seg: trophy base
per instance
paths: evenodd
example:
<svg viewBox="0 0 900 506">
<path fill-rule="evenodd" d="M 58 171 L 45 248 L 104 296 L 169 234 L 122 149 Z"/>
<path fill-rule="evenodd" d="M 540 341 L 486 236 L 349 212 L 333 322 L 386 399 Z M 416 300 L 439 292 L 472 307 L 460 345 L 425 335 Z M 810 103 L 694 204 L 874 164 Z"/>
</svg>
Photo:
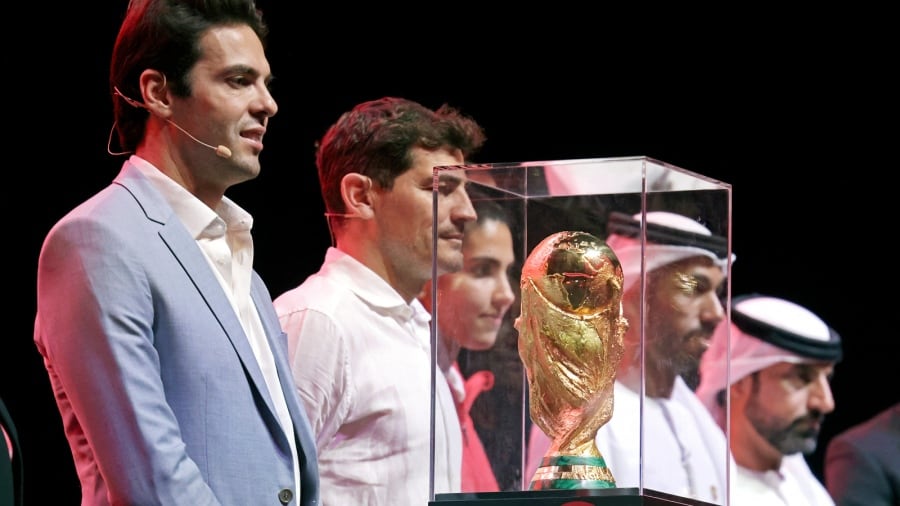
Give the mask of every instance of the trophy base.
<svg viewBox="0 0 900 506">
<path fill-rule="evenodd" d="M 711 503 L 685 498 L 648 489 L 628 488 L 615 488 L 611 489 L 577 490 L 564 491 L 556 490 L 509 492 L 489 492 L 436 494 L 435 499 L 429 502 L 428 506 L 576 506 L 715 506 Z"/>
<path fill-rule="evenodd" d="M 615 488 L 616 484 L 613 476 L 602 457 L 589 457 L 558 455 L 544 457 L 539 468 L 535 472 L 530 484 L 530 490 L 570 490 Z"/>
</svg>

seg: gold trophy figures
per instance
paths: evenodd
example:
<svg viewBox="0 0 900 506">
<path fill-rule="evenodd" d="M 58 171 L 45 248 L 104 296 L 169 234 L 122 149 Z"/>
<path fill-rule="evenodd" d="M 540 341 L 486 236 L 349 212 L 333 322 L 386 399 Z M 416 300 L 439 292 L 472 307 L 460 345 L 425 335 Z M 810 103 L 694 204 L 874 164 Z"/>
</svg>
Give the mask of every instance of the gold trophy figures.
<svg viewBox="0 0 900 506">
<path fill-rule="evenodd" d="M 536 246 L 523 265 L 521 280 L 521 313 L 514 324 L 519 333 L 518 350 L 524 365 L 529 386 L 531 419 L 553 440 L 530 484 L 530 490 L 557 489 L 613 488 L 615 481 L 595 443 L 596 432 L 613 416 L 613 384 L 623 348 L 623 335 L 629 324 L 622 314 L 623 270 L 616 255 L 604 241 L 586 232 L 564 231 L 548 236 Z"/>
</svg>

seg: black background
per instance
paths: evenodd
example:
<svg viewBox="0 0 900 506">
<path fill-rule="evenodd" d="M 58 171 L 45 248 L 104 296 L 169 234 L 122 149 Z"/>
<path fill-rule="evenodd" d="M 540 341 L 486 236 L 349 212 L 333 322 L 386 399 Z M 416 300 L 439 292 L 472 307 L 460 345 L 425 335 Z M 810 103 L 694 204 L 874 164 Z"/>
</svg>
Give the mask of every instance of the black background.
<svg viewBox="0 0 900 506">
<path fill-rule="evenodd" d="M 227 194 L 255 216 L 256 267 L 275 297 L 315 271 L 329 242 L 314 166 L 313 143 L 341 113 L 358 102 L 386 95 L 404 96 L 434 108 L 446 102 L 475 117 L 487 130 L 488 141 L 476 162 L 504 162 L 646 155 L 733 185 L 733 293 L 765 292 L 795 300 L 821 315 L 844 337 L 845 357 L 832 381 L 837 408 L 827 419 L 812 466 L 819 473 L 825 443 L 834 434 L 900 399 L 890 315 L 893 308 L 893 176 L 896 165 L 896 56 L 878 24 L 883 12 L 777 11 L 730 12 L 671 9 L 627 13 L 584 11 L 546 4 L 487 12 L 487 5 L 443 4 L 414 7 L 327 5 L 300 7 L 298 2 L 260 1 L 271 28 L 268 56 L 276 77 L 272 88 L 281 109 L 269 126 L 261 176 Z M 43 235 L 65 212 L 110 182 L 124 159 L 105 152 L 112 121 L 108 83 L 108 60 L 126 2 L 20 6 L 21 12 L 8 12 L 6 102 L 13 107 L 6 118 L 7 160 L 6 213 L 13 225 L 8 251 L 12 284 L 7 296 L 12 328 L 0 349 L 0 392 L 15 419 L 24 448 L 27 503 L 77 504 L 79 495 L 74 469 L 46 375 L 32 341 L 36 264 Z"/>
</svg>

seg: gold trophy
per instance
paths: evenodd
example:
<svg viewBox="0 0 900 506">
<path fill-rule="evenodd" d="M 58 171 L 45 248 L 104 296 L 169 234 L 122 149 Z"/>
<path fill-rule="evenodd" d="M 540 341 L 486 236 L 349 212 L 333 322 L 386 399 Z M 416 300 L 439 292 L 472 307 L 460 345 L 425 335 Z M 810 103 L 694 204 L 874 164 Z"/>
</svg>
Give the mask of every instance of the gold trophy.
<svg viewBox="0 0 900 506">
<path fill-rule="evenodd" d="M 526 371 L 530 394 L 530 417 L 551 440 L 551 445 L 531 481 L 530 490 L 615 488 L 615 481 L 595 443 L 596 432 L 612 417 L 614 379 L 623 349 L 623 335 L 629 324 L 622 314 L 623 270 L 616 255 L 604 241 L 588 233 L 576 231 L 565 231 L 550 235 L 536 246 L 523 265 L 521 280 L 521 314 L 514 324 L 519 333 L 518 350 Z"/>
</svg>

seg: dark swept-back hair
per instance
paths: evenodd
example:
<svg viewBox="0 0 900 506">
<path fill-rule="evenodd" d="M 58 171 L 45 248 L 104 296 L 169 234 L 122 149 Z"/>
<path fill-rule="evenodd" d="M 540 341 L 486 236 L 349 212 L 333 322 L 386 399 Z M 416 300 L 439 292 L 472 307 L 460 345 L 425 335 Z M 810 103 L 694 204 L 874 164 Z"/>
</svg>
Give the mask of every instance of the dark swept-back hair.
<svg viewBox="0 0 900 506">
<path fill-rule="evenodd" d="M 121 147 L 127 151 L 134 151 L 143 137 L 148 113 L 144 108 L 132 106 L 114 93 L 116 87 L 126 97 L 140 102 L 141 97 L 139 79 L 142 72 L 148 69 L 154 69 L 164 74 L 173 93 L 184 98 L 191 94 L 191 85 L 187 76 L 200 57 L 199 41 L 206 32 L 213 27 L 233 25 L 246 25 L 255 32 L 265 48 L 268 29 L 254 0 L 131 0 L 116 39 L 110 65 L 110 92 L 113 98 L 113 111 Z"/>
<path fill-rule="evenodd" d="M 479 150 L 486 139 L 483 129 L 471 118 L 445 103 L 435 111 L 405 98 L 385 97 L 359 104 L 344 114 L 330 127 L 317 145 L 316 160 L 321 189 L 327 213 L 345 213 L 340 186 L 342 178 L 349 173 L 356 172 L 372 178 L 380 187 L 390 189 L 395 179 L 412 167 L 411 148 L 418 147 L 430 150 L 444 147 L 461 150 L 465 158 Z"/>
</svg>

